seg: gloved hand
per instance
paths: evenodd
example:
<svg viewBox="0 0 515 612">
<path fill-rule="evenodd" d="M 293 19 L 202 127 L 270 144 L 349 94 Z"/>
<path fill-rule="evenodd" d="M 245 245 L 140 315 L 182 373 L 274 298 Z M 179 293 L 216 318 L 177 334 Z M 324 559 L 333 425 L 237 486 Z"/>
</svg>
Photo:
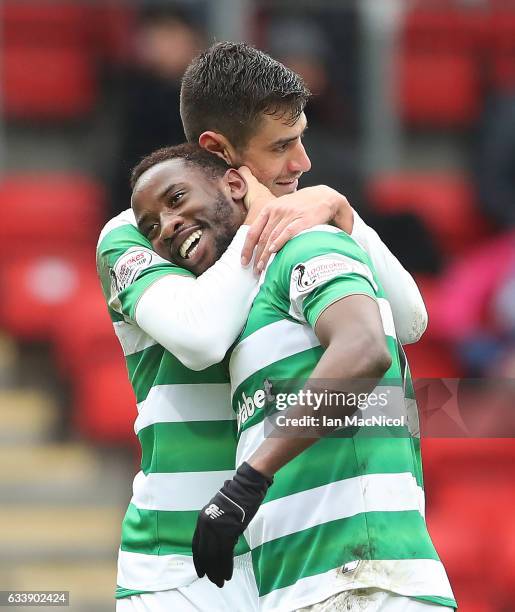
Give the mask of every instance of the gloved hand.
<svg viewBox="0 0 515 612">
<path fill-rule="evenodd" d="M 224 580 L 230 580 L 233 572 L 233 552 L 238 539 L 253 518 L 273 481 L 244 462 L 238 469 L 232 480 L 225 481 L 224 485 L 220 490 L 200 512 L 192 543 L 194 565 L 199 578 L 205 575 L 219 587 L 223 587 Z"/>
</svg>

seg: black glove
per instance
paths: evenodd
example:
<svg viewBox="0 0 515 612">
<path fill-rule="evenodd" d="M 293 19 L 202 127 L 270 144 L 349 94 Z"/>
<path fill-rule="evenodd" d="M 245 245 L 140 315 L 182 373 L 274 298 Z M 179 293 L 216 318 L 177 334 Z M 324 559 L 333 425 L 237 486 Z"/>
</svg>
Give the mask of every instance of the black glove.
<svg viewBox="0 0 515 612">
<path fill-rule="evenodd" d="M 224 580 L 230 580 L 233 572 L 233 552 L 238 539 L 255 515 L 273 481 L 244 462 L 238 469 L 232 480 L 227 480 L 222 488 L 200 512 L 192 543 L 194 565 L 199 578 L 205 575 L 219 587 L 223 587 Z"/>
</svg>

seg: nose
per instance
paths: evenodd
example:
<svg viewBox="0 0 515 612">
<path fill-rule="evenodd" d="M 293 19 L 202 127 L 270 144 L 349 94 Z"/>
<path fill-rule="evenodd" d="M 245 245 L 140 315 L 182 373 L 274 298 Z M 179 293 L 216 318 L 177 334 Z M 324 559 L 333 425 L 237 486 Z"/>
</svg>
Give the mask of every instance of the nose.
<svg viewBox="0 0 515 612">
<path fill-rule="evenodd" d="M 299 141 L 293 150 L 293 154 L 289 162 L 288 169 L 290 173 L 301 173 L 309 171 L 311 168 L 311 163 L 309 158 L 301 141 Z"/>
<path fill-rule="evenodd" d="M 160 243 L 165 243 L 171 239 L 174 235 L 177 230 L 184 224 L 184 219 L 179 215 L 175 213 L 163 212 L 160 216 L 160 226 L 161 230 L 158 238 Z"/>
</svg>

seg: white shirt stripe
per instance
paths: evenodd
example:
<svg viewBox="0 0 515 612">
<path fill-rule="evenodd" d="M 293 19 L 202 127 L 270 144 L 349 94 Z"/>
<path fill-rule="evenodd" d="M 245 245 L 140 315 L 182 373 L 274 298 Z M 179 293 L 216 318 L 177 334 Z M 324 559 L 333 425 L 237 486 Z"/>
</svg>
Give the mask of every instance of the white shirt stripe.
<svg viewBox="0 0 515 612">
<path fill-rule="evenodd" d="M 139 326 L 123 321 L 113 322 L 114 329 L 121 345 L 125 356 L 131 355 L 141 351 L 148 347 L 156 345 L 158 343 L 143 331 Z"/>
<path fill-rule="evenodd" d="M 146 399 L 138 404 L 138 415 L 134 427 L 136 434 L 143 428 L 156 423 L 171 422 L 183 422 L 233 420 L 235 416 L 230 403 L 230 387 L 228 383 L 159 385 L 152 388 Z"/>
<path fill-rule="evenodd" d="M 231 356 L 230 362 L 231 382 L 231 395 L 240 384 L 257 371 L 275 362 L 303 351 L 321 345 L 312 328 L 302 324 L 283 319 L 262 327 L 247 337 L 236 346 Z M 396 338 L 392 312 L 387 300 L 381 298 L 377 300 L 382 320 L 385 335 Z"/>
<path fill-rule="evenodd" d="M 396 337 L 396 332 L 394 323 L 393 314 L 389 302 L 384 298 L 378 298 L 377 300 L 381 316 L 384 331 L 386 336 Z"/>
<path fill-rule="evenodd" d="M 420 497 L 419 488 L 412 474 L 407 472 L 392 474 L 369 474 L 345 479 L 277 499 L 262 505 L 247 530 L 247 539 L 252 549 L 265 543 L 315 526 L 367 512 L 416 511 L 420 512 Z"/>
<path fill-rule="evenodd" d="M 201 472 L 153 473 L 146 475 L 141 471 L 134 478 L 132 502 L 138 509 L 172 511 L 198 511 L 210 500 L 223 485 L 226 479 L 231 479 L 235 472 L 234 470 L 223 470 L 221 471 Z"/>
<path fill-rule="evenodd" d="M 304 325 L 284 319 L 262 327 L 239 343 L 232 353 L 230 361 L 231 383 L 231 393 L 233 393 L 240 384 L 255 372 L 275 362 L 287 357 L 320 345 L 319 341 L 312 329 Z"/>
</svg>

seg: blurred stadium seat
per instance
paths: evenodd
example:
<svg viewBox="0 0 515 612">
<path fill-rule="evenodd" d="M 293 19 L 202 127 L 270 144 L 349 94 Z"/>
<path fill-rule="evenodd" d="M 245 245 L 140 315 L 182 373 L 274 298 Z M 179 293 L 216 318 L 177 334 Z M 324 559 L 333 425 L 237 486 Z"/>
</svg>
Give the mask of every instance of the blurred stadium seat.
<svg viewBox="0 0 515 612">
<path fill-rule="evenodd" d="M 21 254 L 49 252 L 56 253 L 68 252 L 83 246 L 87 247 L 93 260 L 94 248 L 103 218 L 104 200 L 104 191 L 96 181 L 78 174 L 50 173 L 18 173 L 4 176 L 0 181 L 0 212 L 2 219 L 0 226 L 0 239 L 5 249 L 11 254 Z"/>
<path fill-rule="evenodd" d="M 420 49 L 472 51 L 480 49 L 486 44 L 489 32 L 489 26 L 486 12 L 481 7 L 477 8 L 458 6 L 452 3 L 435 3 L 419 2 L 412 3 L 413 7 L 406 15 L 402 27 L 401 42 L 405 47 L 413 49 Z"/>
<path fill-rule="evenodd" d="M 504 51 L 515 52 L 515 14 L 512 3 L 507 2 L 494 3 L 488 22 L 489 29 L 488 42 L 488 46 L 498 51 Z"/>
<path fill-rule="evenodd" d="M 399 78 L 398 102 L 402 117 L 411 126 L 428 129 L 441 128 L 467 128 L 477 119 L 482 106 L 481 56 L 489 38 L 489 27 L 488 12 L 482 7 L 465 7 L 452 2 L 414 2 L 404 18 L 400 36 L 398 72 Z"/>
<path fill-rule="evenodd" d="M 474 57 L 449 51 L 408 50 L 399 58 L 398 71 L 399 80 L 398 101 L 401 117 L 411 126 L 423 127 L 427 129 L 442 128 L 467 128 L 478 116 L 481 108 L 482 100 L 479 76 Z"/>
<path fill-rule="evenodd" d="M 4 49 L 2 70 L 3 112 L 8 119 L 53 120 L 65 120 L 81 118 L 92 111 L 96 97 L 95 72 L 89 55 L 79 48 L 58 48 L 31 46 L 11 45 Z"/>
<path fill-rule="evenodd" d="M 91 356 L 89 365 L 84 369 L 80 378 L 76 380 L 73 419 L 75 430 L 90 440 L 103 444 L 136 444 L 137 439 L 134 435 L 133 424 L 136 416 L 135 397 L 129 382 L 125 365 L 119 357 L 112 361 L 97 363 L 95 357 Z"/>
<path fill-rule="evenodd" d="M 10 0 L 1 4 L 0 13 L 3 24 L 1 45 L 2 55 L 2 69 L 1 73 L 3 112 L 8 119 L 25 120 L 67 120 L 83 118 L 93 110 L 97 94 L 96 68 L 90 46 L 89 19 L 90 9 L 86 3 L 74 3 L 58 1 L 18 2 Z"/>
<path fill-rule="evenodd" d="M 515 86 L 515 13 L 511 10 L 507 10 L 500 7 L 496 10 L 493 10 L 489 21 L 489 45 L 488 45 L 490 68 L 489 72 L 490 74 L 489 84 L 494 90 L 512 90 Z"/>
<path fill-rule="evenodd" d="M 424 438 L 422 444 L 427 502 L 427 517 L 430 533 L 450 576 L 460 609 L 469 612 L 504 612 L 512 609 L 507 596 L 514 593 L 515 575 L 514 551 L 515 533 L 515 519 L 510 509 L 515 503 L 515 489 L 505 484 L 515 480 L 515 443 L 513 439 Z"/>
<path fill-rule="evenodd" d="M 88 20 L 91 12 L 90 3 L 65 1 L 61 0 L 25 0 L 21 2 L 17 0 L 4 0 L 0 7 L 0 18 L 3 24 L 3 35 L 2 43 L 7 45 L 24 43 L 30 45 L 40 44 L 47 45 L 83 44 L 87 42 L 88 28 Z"/>
<path fill-rule="evenodd" d="M 481 238 L 488 234 L 490 227 L 476 207 L 476 198 L 473 188 L 465 177 L 453 174 L 404 172 L 378 175 L 369 180 L 366 190 L 368 199 L 375 210 L 382 213 L 411 212 L 419 216 L 427 225 L 446 255 L 456 255 Z"/>
<path fill-rule="evenodd" d="M 90 31 L 91 35 L 91 48 L 96 58 L 107 63 L 117 65 L 128 61 L 132 50 L 132 35 L 134 30 L 136 18 L 136 7 L 118 0 L 104 0 L 103 2 L 91 5 Z"/>
<path fill-rule="evenodd" d="M 105 304 L 98 279 L 92 277 L 87 287 L 83 286 L 81 292 L 77 294 L 65 311 L 54 321 L 52 337 L 57 364 L 62 372 L 73 379 L 78 378 L 94 363 L 109 361 L 118 361 L 123 359 L 123 353 L 119 343 L 113 331 L 113 327 Z"/>
<path fill-rule="evenodd" d="M 433 438 L 424 440 L 423 446 L 424 452 L 424 464 L 427 477 L 433 481 L 435 485 L 441 485 L 445 479 L 460 480 L 470 471 L 474 480 L 474 474 L 482 472 L 489 474 L 495 473 L 501 478 L 515 481 L 515 441 L 511 439 L 495 439 L 489 438 L 477 439 Z"/>
<path fill-rule="evenodd" d="M 441 341 L 423 337 L 420 341 L 415 344 L 407 345 L 405 348 L 413 378 L 453 378 L 461 376 L 463 372 L 458 360 L 453 354 L 452 348 L 448 343 Z"/>
<path fill-rule="evenodd" d="M 38 255 L 13 257 L 0 266 L 0 290 L 2 297 L 0 304 L 0 326 L 17 338 L 22 340 L 47 341 L 51 339 L 54 325 L 66 312 L 73 301 L 90 287 L 98 285 L 93 258 L 87 259 L 80 255 L 66 254 L 64 250 L 61 256 Z"/>
</svg>

